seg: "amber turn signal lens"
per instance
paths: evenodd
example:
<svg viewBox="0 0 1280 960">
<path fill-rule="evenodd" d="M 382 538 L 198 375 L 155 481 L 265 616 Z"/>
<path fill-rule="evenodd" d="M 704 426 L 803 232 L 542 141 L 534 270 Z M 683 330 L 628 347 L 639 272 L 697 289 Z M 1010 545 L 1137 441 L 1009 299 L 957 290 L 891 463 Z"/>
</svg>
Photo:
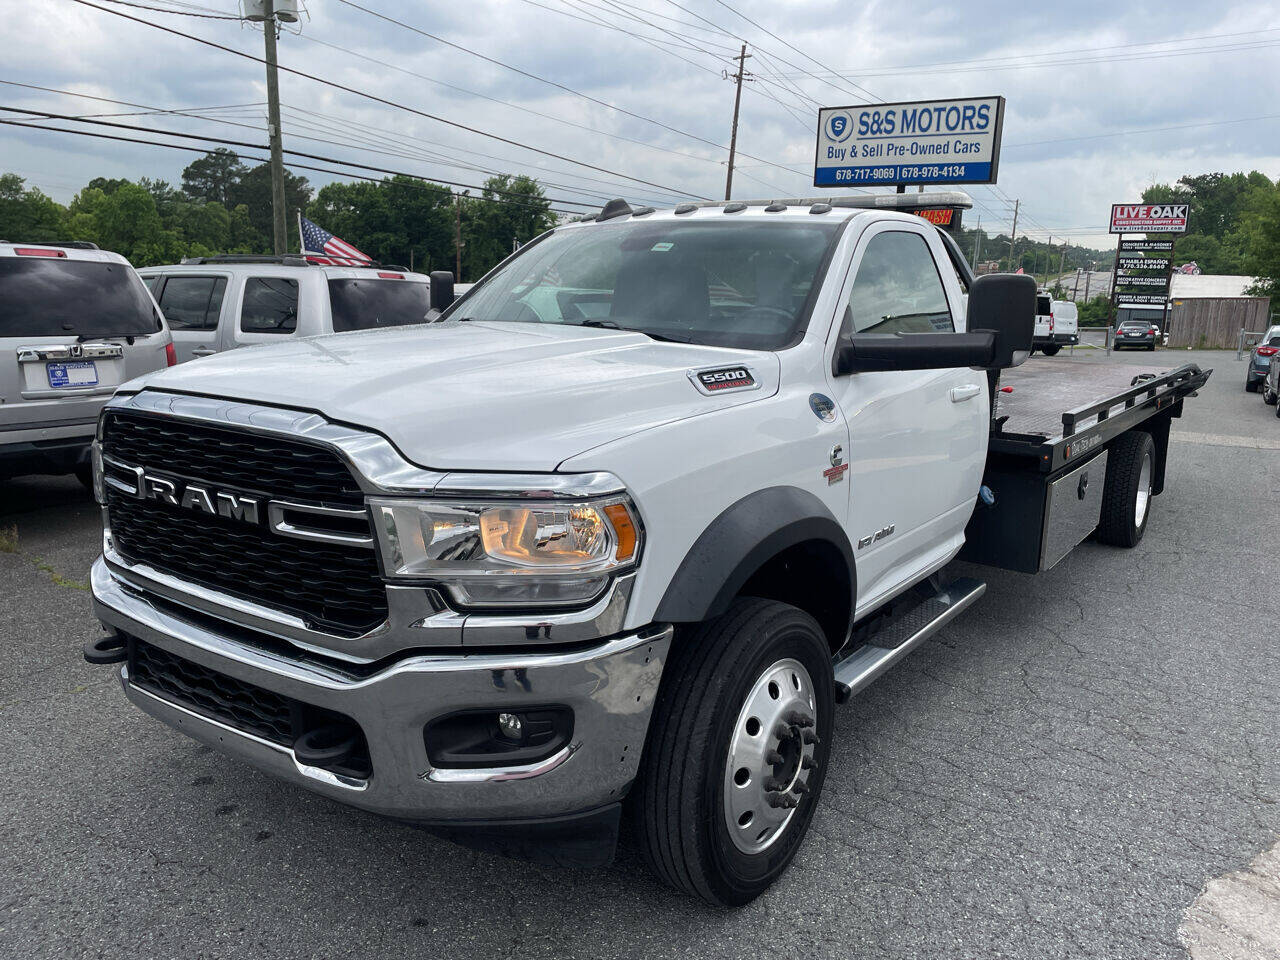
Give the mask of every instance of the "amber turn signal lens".
<svg viewBox="0 0 1280 960">
<path fill-rule="evenodd" d="M 629 512 L 625 506 L 619 503 L 607 505 L 603 509 L 611 522 L 617 536 L 618 544 L 616 556 L 617 560 L 628 560 L 634 557 L 637 544 L 637 533 Z"/>
</svg>

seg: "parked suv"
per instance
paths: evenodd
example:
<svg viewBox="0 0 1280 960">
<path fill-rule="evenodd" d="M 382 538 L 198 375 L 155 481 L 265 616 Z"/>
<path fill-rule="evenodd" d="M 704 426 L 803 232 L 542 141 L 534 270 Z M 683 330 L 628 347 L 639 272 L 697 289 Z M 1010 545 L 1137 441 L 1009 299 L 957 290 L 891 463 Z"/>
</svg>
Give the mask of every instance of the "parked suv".
<svg viewBox="0 0 1280 960">
<path fill-rule="evenodd" d="M 393 267 L 316 266 L 300 256 L 221 256 L 185 259 L 181 264 L 146 268 L 140 271 L 171 327 L 179 361 L 186 361 L 244 345 L 280 342 L 287 338 L 422 323 L 429 308 L 429 277 Z"/>
<path fill-rule="evenodd" d="M 0 479 L 29 474 L 76 472 L 86 484 L 89 477 L 89 451 L 101 406 L 121 383 L 175 363 L 171 336 L 154 302 L 127 259 L 87 243 L 29 244 L 0 242 Z"/>
<path fill-rule="evenodd" d="M 1274 362 L 1277 351 L 1277 340 L 1280 336 L 1280 324 L 1269 328 L 1251 352 L 1246 373 L 1245 391 L 1256 392 L 1267 378 L 1268 373 Z"/>
</svg>

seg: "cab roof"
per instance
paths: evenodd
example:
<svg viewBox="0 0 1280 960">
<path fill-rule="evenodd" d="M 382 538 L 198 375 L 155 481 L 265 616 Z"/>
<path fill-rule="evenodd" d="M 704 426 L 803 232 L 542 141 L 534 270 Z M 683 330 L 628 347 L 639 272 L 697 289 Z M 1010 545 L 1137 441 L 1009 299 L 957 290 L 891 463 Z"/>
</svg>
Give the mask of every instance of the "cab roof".
<svg viewBox="0 0 1280 960">
<path fill-rule="evenodd" d="M 951 208 L 957 210 L 972 209 L 973 201 L 966 193 L 959 191 L 936 191 L 924 193 L 867 194 L 803 198 L 687 202 L 662 210 L 650 206 L 633 207 L 623 199 L 610 200 L 598 213 L 585 216 L 576 221 L 581 223 L 600 222 L 627 217 L 638 218 L 656 214 L 680 217 L 718 211 L 723 214 L 762 213 L 773 215 L 826 215 L 847 211 L 849 216 L 867 210 L 892 211 L 910 213 L 923 209 Z"/>
</svg>

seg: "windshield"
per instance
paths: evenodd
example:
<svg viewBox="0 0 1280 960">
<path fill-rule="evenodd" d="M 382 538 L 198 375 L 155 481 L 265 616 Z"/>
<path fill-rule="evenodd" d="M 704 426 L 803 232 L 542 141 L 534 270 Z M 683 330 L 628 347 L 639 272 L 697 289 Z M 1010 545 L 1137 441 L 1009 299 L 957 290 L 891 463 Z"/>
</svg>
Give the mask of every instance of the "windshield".
<svg viewBox="0 0 1280 960">
<path fill-rule="evenodd" d="M 389 279 L 329 279 L 328 284 L 331 303 L 334 332 L 342 332 L 419 323 L 424 322 L 430 306 L 429 285 L 423 282 Z"/>
<path fill-rule="evenodd" d="M 529 246 L 479 286 L 449 314 L 452 319 L 567 324 L 637 330 L 660 340 L 765 350 L 791 345 L 801 334 L 811 306 L 810 299 L 825 257 L 842 223 L 802 223 L 726 218 L 714 221 L 630 220 L 558 231 Z"/>
<path fill-rule="evenodd" d="M 0 262 L 0 337 L 35 337 L 76 335 L 85 338 L 111 336 L 140 336 L 155 333 L 161 329 L 159 319 L 143 284 L 127 264 L 51 258 L 1 257 Z"/>
</svg>

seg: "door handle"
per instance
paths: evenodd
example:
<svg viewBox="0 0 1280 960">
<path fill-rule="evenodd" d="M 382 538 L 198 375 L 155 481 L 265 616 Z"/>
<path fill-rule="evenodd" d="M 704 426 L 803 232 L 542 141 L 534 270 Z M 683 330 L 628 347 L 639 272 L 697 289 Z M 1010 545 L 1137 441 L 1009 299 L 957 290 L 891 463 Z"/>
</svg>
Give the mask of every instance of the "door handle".
<svg viewBox="0 0 1280 960">
<path fill-rule="evenodd" d="M 203 357 L 212 355 L 217 352 L 217 351 L 212 348 L 206 347 L 197 347 L 192 350 L 192 357 Z"/>
<path fill-rule="evenodd" d="M 974 384 L 968 384 L 950 389 L 950 398 L 953 403 L 959 403 L 971 399 L 976 396 L 981 392 L 981 386 Z"/>
</svg>

